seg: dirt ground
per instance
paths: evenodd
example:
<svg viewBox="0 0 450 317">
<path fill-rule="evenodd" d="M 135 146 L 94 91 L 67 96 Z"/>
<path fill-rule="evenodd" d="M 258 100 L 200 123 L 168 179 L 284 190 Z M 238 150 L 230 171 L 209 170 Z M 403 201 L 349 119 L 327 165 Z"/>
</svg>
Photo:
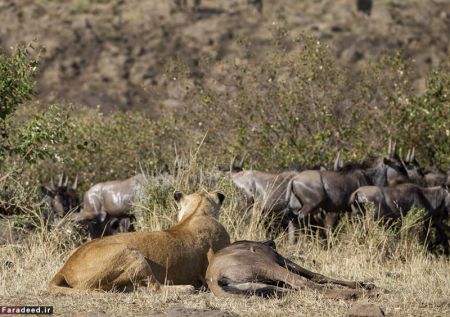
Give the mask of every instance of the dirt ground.
<svg viewBox="0 0 450 317">
<path fill-rule="evenodd" d="M 402 51 L 405 56 L 413 58 L 419 74 L 425 74 L 433 66 L 448 57 L 450 41 L 450 2 L 445 0 L 422 1 L 418 0 L 374 1 L 369 15 L 357 9 L 356 0 L 286 1 L 264 0 L 262 12 L 245 0 L 232 0 L 228 1 L 204 0 L 196 8 L 190 0 L 187 7 L 177 7 L 175 1 L 71 0 L 67 1 L 37 0 L 3 0 L 0 5 L 0 47 L 6 50 L 19 44 L 34 41 L 36 47 L 43 47 L 41 70 L 38 82 L 39 96 L 43 103 L 54 102 L 80 104 L 94 107 L 99 105 L 104 109 L 143 109 L 151 115 L 159 113 L 163 109 L 176 108 L 186 100 L 186 90 L 176 88 L 168 72 L 171 60 L 178 58 L 187 64 L 195 82 L 228 75 L 221 65 L 226 60 L 264 59 L 264 49 L 270 45 L 274 27 L 283 26 L 294 35 L 305 32 L 316 36 L 330 45 L 338 61 L 355 67 L 374 56 L 378 56 L 384 52 Z M 210 73 L 202 73 L 198 68 L 199 62 L 206 58 L 211 62 Z M 416 86 L 419 91 L 424 88 L 425 79 L 423 75 L 417 78 Z"/>
</svg>

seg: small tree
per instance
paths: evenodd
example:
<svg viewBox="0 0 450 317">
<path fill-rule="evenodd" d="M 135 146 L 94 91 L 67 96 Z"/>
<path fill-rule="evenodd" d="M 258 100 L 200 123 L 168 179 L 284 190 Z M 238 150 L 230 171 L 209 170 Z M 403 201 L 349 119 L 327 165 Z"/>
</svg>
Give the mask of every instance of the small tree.
<svg viewBox="0 0 450 317">
<path fill-rule="evenodd" d="M 8 119 L 24 101 L 29 100 L 33 95 L 38 63 L 38 60 L 31 57 L 29 53 L 29 47 L 18 47 L 12 55 L 9 55 L 4 52 L 0 51 L 0 159 L 12 150 L 9 138 L 9 130 Z"/>
</svg>

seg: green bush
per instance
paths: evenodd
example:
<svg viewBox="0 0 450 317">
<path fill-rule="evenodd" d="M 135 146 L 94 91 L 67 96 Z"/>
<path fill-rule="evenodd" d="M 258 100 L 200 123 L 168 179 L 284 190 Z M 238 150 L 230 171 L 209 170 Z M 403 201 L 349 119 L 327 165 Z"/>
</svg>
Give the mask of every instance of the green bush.
<svg viewBox="0 0 450 317">
<path fill-rule="evenodd" d="M 15 147 L 10 144 L 9 118 L 24 101 L 28 100 L 33 96 L 33 92 L 38 63 L 36 59 L 31 58 L 27 47 L 19 47 L 11 56 L 1 51 L 0 52 L 0 140 L 0 160 Z"/>
<path fill-rule="evenodd" d="M 414 66 L 403 59 L 400 54 L 383 56 L 377 60 L 369 61 L 359 69 L 347 67 L 338 64 L 327 46 L 312 37 L 301 35 L 294 42 L 283 30 L 276 32 L 272 51 L 266 53 L 265 58 L 255 63 L 228 61 L 227 66 L 229 77 L 219 79 L 219 88 L 205 84 L 192 92 L 191 100 L 182 116 L 184 130 L 192 135 L 191 139 L 197 141 L 206 136 L 203 150 L 208 154 L 214 153 L 226 163 L 234 156 L 247 154 L 247 163 L 261 169 L 276 169 L 297 161 L 306 166 L 330 163 L 338 151 L 342 150 L 346 160 L 360 160 L 385 153 L 389 138 L 396 140 L 400 148 L 417 146 L 421 163 L 426 166 L 437 165 L 448 168 L 450 110 L 448 101 L 449 73 L 448 63 L 433 72 L 430 78 L 427 90 L 423 96 L 414 95 Z M 208 62 L 203 62 L 204 74 L 208 73 Z M 178 78 L 190 77 L 189 72 L 183 72 Z"/>
</svg>

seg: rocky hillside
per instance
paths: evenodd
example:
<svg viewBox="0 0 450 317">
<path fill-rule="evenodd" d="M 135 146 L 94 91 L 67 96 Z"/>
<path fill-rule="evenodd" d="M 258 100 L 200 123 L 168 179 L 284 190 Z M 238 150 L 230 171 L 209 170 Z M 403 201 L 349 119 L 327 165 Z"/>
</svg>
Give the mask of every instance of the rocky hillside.
<svg viewBox="0 0 450 317">
<path fill-rule="evenodd" d="M 257 1 L 237 0 L 221 1 L 215 0 L 185 1 L 88 0 L 52 1 L 48 0 L 2 0 L 0 6 L 0 47 L 6 50 L 19 44 L 34 41 L 35 46 L 43 46 L 41 70 L 38 82 L 39 96 L 42 101 L 82 104 L 94 107 L 100 105 L 105 109 L 144 109 L 150 114 L 157 114 L 161 109 L 176 108 L 183 102 L 186 92 L 172 85 L 173 78 L 167 75 L 172 62 L 177 59 L 184 61 L 197 81 L 207 81 L 210 75 L 198 70 L 198 63 L 206 58 L 211 64 L 211 73 L 224 72 L 223 62 L 231 58 L 240 60 L 264 58 L 264 48 L 271 44 L 274 26 L 282 26 L 293 35 L 305 32 L 316 36 L 330 45 L 338 61 L 355 67 L 372 57 L 387 52 L 400 50 L 405 56 L 413 58 L 420 75 L 415 85 L 419 91 L 423 89 L 427 70 L 449 57 L 450 43 L 450 0 L 403 0 L 373 1 L 372 7 L 364 5 L 364 1 L 348 0 L 299 1 L 295 0 L 263 0 L 262 11 Z"/>
</svg>

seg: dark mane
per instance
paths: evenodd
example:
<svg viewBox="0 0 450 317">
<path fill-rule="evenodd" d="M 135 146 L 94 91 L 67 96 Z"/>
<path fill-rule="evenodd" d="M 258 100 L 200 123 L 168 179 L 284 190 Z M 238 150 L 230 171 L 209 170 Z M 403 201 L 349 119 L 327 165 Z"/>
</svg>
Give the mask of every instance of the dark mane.
<svg viewBox="0 0 450 317">
<path fill-rule="evenodd" d="M 243 168 L 239 166 L 233 165 L 231 166 L 218 166 L 218 170 L 221 172 L 230 172 L 235 173 L 243 171 Z"/>
<path fill-rule="evenodd" d="M 337 171 L 340 172 L 345 172 L 343 173 L 350 172 L 356 170 L 366 169 L 372 167 L 373 165 L 373 161 L 371 160 L 366 160 L 361 162 L 355 161 L 349 162 L 344 165 L 344 166 Z"/>
</svg>

